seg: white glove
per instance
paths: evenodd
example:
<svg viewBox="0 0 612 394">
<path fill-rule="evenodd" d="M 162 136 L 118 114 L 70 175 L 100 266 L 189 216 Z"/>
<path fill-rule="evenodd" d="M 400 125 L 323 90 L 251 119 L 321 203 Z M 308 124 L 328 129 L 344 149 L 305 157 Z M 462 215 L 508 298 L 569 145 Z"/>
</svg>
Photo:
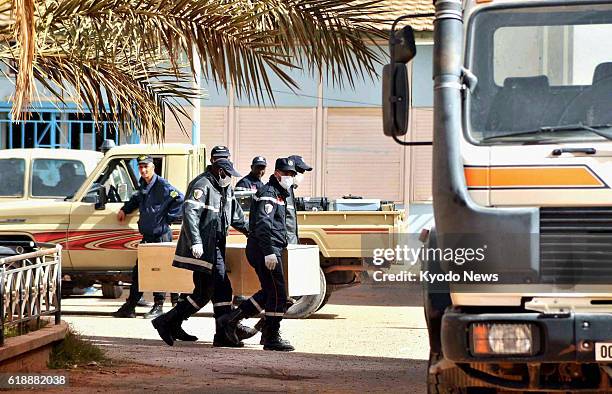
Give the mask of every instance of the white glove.
<svg viewBox="0 0 612 394">
<path fill-rule="evenodd" d="M 200 258 L 203 254 L 203 245 L 201 244 L 193 244 L 191 248 L 192 253 L 195 258 Z"/>
<path fill-rule="evenodd" d="M 275 269 L 278 263 L 278 260 L 275 254 L 272 254 L 265 256 L 265 266 L 271 271 Z"/>
</svg>

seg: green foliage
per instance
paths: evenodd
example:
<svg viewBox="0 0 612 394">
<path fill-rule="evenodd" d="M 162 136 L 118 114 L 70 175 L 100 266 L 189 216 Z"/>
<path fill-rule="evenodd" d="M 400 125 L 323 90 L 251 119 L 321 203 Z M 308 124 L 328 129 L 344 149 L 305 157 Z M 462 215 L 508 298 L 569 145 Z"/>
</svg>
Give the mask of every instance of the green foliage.
<svg viewBox="0 0 612 394">
<path fill-rule="evenodd" d="M 48 368 L 59 369 L 71 368 L 75 366 L 87 365 L 93 362 L 100 364 L 104 364 L 108 361 L 103 350 L 99 347 L 87 340 L 82 338 L 79 334 L 69 329 L 64 340 L 53 347 Z"/>
</svg>

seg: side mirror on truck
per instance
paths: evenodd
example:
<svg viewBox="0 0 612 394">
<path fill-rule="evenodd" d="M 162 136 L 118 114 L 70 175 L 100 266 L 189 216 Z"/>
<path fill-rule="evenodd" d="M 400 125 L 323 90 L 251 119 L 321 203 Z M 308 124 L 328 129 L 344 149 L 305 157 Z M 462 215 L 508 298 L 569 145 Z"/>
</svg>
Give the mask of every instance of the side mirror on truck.
<svg viewBox="0 0 612 394">
<path fill-rule="evenodd" d="M 97 198 L 94 207 L 97 210 L 104 210 L 107 202 L 108 198 L 106 191 L 106 189 L 102 184 L 98 190 L 97 188 Z"/>
<path fill-rule="evenodd" d="M 108 199 L 105 187 L 102 184 L 94 183 L 83 200 L 85 202 L 90 203 L 94 203 L 94 208 L 97 210 L 104 210 Z"/>
<path fill-rule="evenodd" d="M 410 98 L 409 78 L 407 64 L 416 56 L 416 47 L 413 29 L 409 26 L 405 26 L 400 30 L 392 33 L 389 40 L 389 46 L 391 63 L 384 66 L 383 71 L 383 90 L 382 94 L 383 110 L 383 128 L 385 136 L 402 136 L 407 133 L 409 122 Z"/>
</svg>

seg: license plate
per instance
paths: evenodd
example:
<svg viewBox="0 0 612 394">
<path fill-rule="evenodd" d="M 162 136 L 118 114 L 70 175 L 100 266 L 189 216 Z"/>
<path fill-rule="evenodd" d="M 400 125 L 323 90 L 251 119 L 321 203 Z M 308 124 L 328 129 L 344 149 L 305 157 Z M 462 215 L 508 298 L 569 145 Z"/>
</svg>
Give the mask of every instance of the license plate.
<svg viewBox="0 0 612 394">
<path fill-rule="evenodd" d="M 605 342 L 601 343 L 596 343 L 595 346 L 595 360 L 598 361 L 611 361 L 612 359 L 612 342 Z"/>
</svg>

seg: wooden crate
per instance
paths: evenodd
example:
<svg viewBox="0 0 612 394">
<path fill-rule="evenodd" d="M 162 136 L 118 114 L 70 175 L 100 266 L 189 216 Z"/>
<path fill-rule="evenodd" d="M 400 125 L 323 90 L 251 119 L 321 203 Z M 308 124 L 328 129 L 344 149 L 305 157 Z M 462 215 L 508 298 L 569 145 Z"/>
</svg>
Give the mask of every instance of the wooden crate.
<svg viewBox="0 0 612 394">
<path fill-rule="evenodd" d="M 191 293 L 193 289 L 192 271 L 173 267 L 172 263 L 176 245 L 175 241 L 174 242 L 156 243 L 139 244 L 138 248 L 139 286 L 139 291 L 157 291 Z M 296 296 L 318 294 L 321 290 L 320 285 L 319 252 L 318 245 L 290 245 L 283 253 L 284 271 L 289 296 Z M 232 284 L 234 295 L 248 297 L 260 289 L 260 283 L 254 269 L 249 264 L 245 254 L 245 244 L 227 244 L 226 249 L 226 262 L 228 275 Z"/>
</svg>

